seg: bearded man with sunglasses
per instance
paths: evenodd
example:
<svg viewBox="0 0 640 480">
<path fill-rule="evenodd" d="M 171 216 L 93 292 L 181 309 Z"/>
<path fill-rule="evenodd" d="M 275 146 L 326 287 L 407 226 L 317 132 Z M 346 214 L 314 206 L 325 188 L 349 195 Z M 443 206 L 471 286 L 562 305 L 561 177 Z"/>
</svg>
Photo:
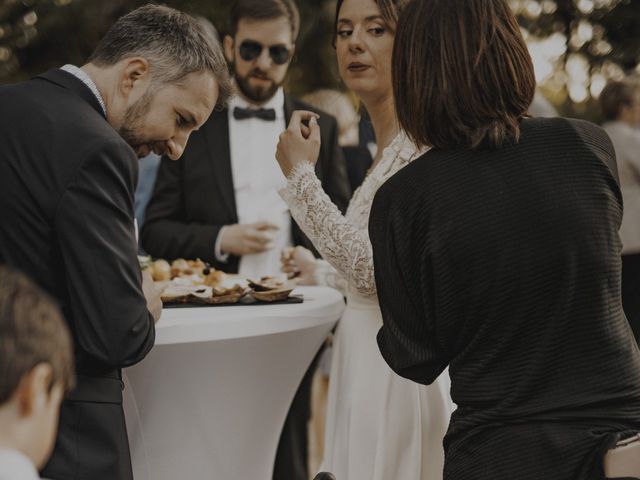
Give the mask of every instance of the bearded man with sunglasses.
<svg viewBox="0 0 640 480">
<path fill-rule="evenodd" d="M 279 134 L 285 129 L 294 110 L 315 110 L 308 105 L 283 93 L 282 86 L 295 49 L 295 42 L 299 29 L 299 14 L 293 0 L 237 0 L 231 8 L 230 34 L 224 38 L 225 55 L 232 68 L 238 95 L 230 101 L 228 109 L 213 113 L 199 131 L 193 134 L 180 162 L 162 159 L 153 194 L 148 206 L 142 234 L 142 246 L 151 256 L 167 258 L 200 258 L 218 269 L 248 277 L 276 274 L 280 271 L 280 256 L 283 248 L 298 245 L 314 248 L 292 219 L 286 205 L 276 192 L 287 183 L 274 158 Z M 310 390 L 313 368 L 309 368 L 298 390 L 282 432 L 275 463 L 274 479 L 307 480 L 307 421 L 309 416 Z M 335 119 L 319 111 L 322 143 L 316 169 L 325 191 L 336 205 L 344 210 L 350 197 L 350 192 L 344 159 L 337 142 L 338 131 Z"/>
</svg>

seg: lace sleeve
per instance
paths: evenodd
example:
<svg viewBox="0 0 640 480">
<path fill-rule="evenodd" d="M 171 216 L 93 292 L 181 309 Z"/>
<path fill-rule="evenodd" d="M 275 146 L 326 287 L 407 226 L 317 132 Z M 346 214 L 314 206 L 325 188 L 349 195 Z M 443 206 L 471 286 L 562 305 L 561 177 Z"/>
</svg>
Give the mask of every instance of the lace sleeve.
<svg viewBox="0 0 640 480">
<path fill-rule="evenodd" d="M 314 273 L 315 280 L 318 285 L 329 286 L 338 290 L 346 297 L 347 291 L 347 283 L 344 277 L 330 264 L 324 260 L 320 259 L 316 261 L 315 275 Z"/>
<path fill-rule="evenodd" d="M 288 179 L 286 188 L 281 189 L 279 193 L 289 207 L 292 216 L 320 253 L 342 276 L 346 280 L 346 284 L 363 295 L 372 296 L 376 294 L 371 245 L 366 229 L 360 230 L 347 222 L 344 217 L 323 190 L 320 181 L 315 174 L 313 166 L 309 163 L 304 163 L 295 167 Z"/>
</svg>

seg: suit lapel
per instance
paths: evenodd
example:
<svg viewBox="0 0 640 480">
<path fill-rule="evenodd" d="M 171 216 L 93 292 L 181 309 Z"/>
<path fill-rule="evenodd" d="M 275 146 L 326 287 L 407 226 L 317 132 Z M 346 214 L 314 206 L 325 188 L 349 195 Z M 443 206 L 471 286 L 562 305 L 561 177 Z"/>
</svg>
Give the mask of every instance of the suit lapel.
<svg viewBox="0 0 640 480">
<path fill-rule="evenodd" d="M 289 96 L 285 94 L 284 99 L 284 113 L 286 122 L 285 123 L 285 128 L 287 128 L 289 124 L 291 116 L 293 112 L 296 108 L 294 103 L 292 97 Z"/>
<path fill-rule="evenodd" d="M 230 154 L 230 147 L 228 117 L 227 109 L 213 113 L 207 123 L 208 127 L 205 131 L 205 151 L 202 156 L 207 159 L 211 174 L 218 186 L 218 191 L 222 193 L 223 200 L 228 211 L 233 212 L 233 216 L 237 219 L 237 211 L 233 178 Z"/>
</svg>

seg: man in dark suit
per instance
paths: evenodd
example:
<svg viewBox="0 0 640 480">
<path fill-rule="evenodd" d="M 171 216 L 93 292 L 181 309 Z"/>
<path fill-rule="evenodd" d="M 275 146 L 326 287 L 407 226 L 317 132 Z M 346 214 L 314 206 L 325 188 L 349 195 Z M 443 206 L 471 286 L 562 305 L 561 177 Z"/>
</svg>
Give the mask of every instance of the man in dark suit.
<svg viewBox="0 0 640 480">
<path fill-rule="evenodd" d="M 122 403 L 121 369 L 142 360 L 154 344 L 154 321 L 160 317 L 161 304 L 149 275 L 142 276 L 136 255 L 137 250 L 133 208 L 133 194 L 138 174 L 137 157 L 152 150 L 173 159 L 180 157 L 190 133 L 205 122 L 219 97 L 224 100 L 230 89 L 222 49 L 208 42 L 194 19 L 170 8 L 149 5 L 134 11 L 117 21 L 82 68 L 66 65 L 20 84 L 0 87 L 0 259 L 26 273 L 58 301 L 73 335 L 78 386 L 63 403 L 55 450 L 42 474 L 54 480 L 131 480 L 132 474 Z"/>
<path fill-rule="evenodd" d="M 160 165 L 154 193 L 147 208 L 141 246 L 152 256 L 168 258 L 199 258 L 224 271 L 251 277 L 279 273 L 280 255 L 284 247 L 295 245 L 313 247 L 292 219 L 277 190 L 287 182 L 274 161 L 278 135 L 285 129 L 293 110 L 313 110 L 311 107 L 283 93 L 282 85 L 294 51 L 299 25 L 299 14 L 293 0 L 237 0 L 231 10 L 231 34 L 224 38 L 225 54 L 233 69 L 238 96 L 232 99 L 227 110 L 215 112 L 200 130 L 194 134 L 180 162 L 174 163 L 165 158 Z M 310 387 L 312 372 L 310 368 L 296 395 L 283 430 L 275 464 L 274 478 L 291 480 L 308 479 L 306 456 Z M 346 208 L 350 195 L 344 159 L 337 142 L 338 132 L 335 120 L 322 112 L 319 121 L 322 138 L 322 146 L 316 168 L 325 190 L 339 208 Z"/>
<path fill-rule="evenodd" d="M 169 259 L 182 258 L 199 258 L 226 272 L 256 275 L 279 272 L 280 249 L 274 247 L 289 244 L 313 247 L 293 221 L 281 221 L 282 212 L 287 212 L 285 203 L 278 198 L 277 189 L 285 181 L 275 161 L 275 149 L 279 133 L 284 130 L 293 110 L 315 110 L 310 106 L 282 92 L 282 86 L 294 49 L 294 41 L 298 31 L 298 11 L 291 0 L 239 0 L 232 9 L 232 35 L 224 38 L 225 55 L 233 67 L 238 96 L 230 101 L 229 109 L 213 113 L 200 131 L 194 134 L 180 162 L 174 163 L 165 158 L 160 166 L 154 192 L 146 212 L 145 226 L 142 231 L 142 246 L 151 255 Z M 321 114 L 319 121 L 322 137 L 322 145 L 316 170 L 327 193 L 341 210 L 346 208 L 350 195 L 344 159 L 337 142 L 338 133 L 336 121 L 329 115 Z"/>
</svg>

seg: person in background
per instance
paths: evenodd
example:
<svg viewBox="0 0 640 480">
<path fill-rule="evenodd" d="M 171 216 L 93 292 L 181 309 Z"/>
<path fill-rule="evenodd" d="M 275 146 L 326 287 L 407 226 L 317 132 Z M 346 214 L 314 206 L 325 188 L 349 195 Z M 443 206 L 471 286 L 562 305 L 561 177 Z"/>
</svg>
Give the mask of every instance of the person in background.
<svg viewBox="0 0 640 480">
<path fill-rule="evenodd" d="M 170 8 L 147 4 L 120 18 L 102 39 L 84 66 L 65 65 L 17 85 L 0 86 L 0 212 L 0 262 L 22 270 L 58 302 L 73 335 L 77 380 L 76 387 L 62 404 L 57 442 L 43 475 L 55 480 L 131 480 L 132 470 L 122 402 L 121 369 L 141 361 L 154 345 L 156 322 L 163 307 L 150 275 L 141 272 L 137 257 L 133 197 L 138 171 L 137 159 L 153 151 L 175 160 L 181 156 L 191 133 L 207 120 L 218 100 L 224 102 L 232 89 L 222 51 L 212 47 L 194 18 Z"/>
<path fill-rule="evenodd" d="M 24 275 L 5 266 L 0 267 L 0 480 L 35 480 L 39 478 L 36 470 L 43 467 L 54 446 L 58 422 L 60 404 L 64 395 L 70 391 L 74 383 L 73 355 L 70 335 L 60 312 L 54 301 Z"/>
<path fill-rule="evenodd" d="M 620 232 L 622 243 L 622 296 L 623 308 L 633 330 L 636 340 L 640 340 L 640 129 L 640 87 L 627 82 L 615 81 L 606 85 L 598 98 L 606 121 L 603 125 L 613 144 L 615 151 L 623 199 L 624 210 Z"/>
<path fill-rule="evenodd" d="M 431 149 L 388 180 L 376 193 L 369 224 L 383 325 L 378 334 L 378 345 L 385 360 L 397 373 L 420 384 L 430 384 L 449 365 L 452 398 L 456 405 L 445 439 L 444 480 L 602 480 L 605 476 L 604 464 L 613 454 L 603 454 L 620 440 L 635 436 L 640 429 L 640 352 L 623 313 L 620 296 L 621 244 L 618 233 L 623 210 L 613 147 L 605 132 L 589 122 L 562 118 L 528 118 L 527 113 L 535 91 L 534 67 L 520 28 L 507 0 L 422 0 L 409 3 L 399 19 L 393 54 L 393 91 L 399 123 L 416 143 Z M 620 476 L 638 478 L 639 441 L 631 446 L 636 466 Z"/>
<path fill-rule="evenodd" d="M 295 42 L 299 29 L 299 13 L 293 0 L 237 0 L 231 10 L 231 34 L 224 37 L 225 55 L 232 68 L 237 95 L 225 110 L 214 113 L 201 131 L 196 133 L 179 164 L 163 161 L 160 167 L 155 189 L 147 209 L 145 224 L 141 235 L 143 247 L 151 255 L 168 259 L 182 258 L 199 258 L 226 272 L 253 277 L 278 273 L 281 248 L 293 245 L 311 246 L 296 224 L 292 221 L 286 205 L 277 195 L 277 190 L 285 181 L 277 167 L 262 159 L 274 157 L 278 135 L 285 126 L 293 110 L 309 106 L 284 93 L 282 86 L 295 50 Z M 338 144 L 338 131 L 335 119 L 324 113 L 320 122 L 327 141 L 319 155 L 318 168 L 326 192 L 344 209 L 350 195 L 344 158 Z"/>
<path fill-rule="evenodd" d="M 328 113 L 337 119 L 339 131 L 338 142 L 344 154 L 351 191 L 355 191 L 362 183 L 373 160 L 369 148 L 365 145 L 360 145 L 360 119 L 352 101 L 347 94 L 335 90 L 321 89 L 302 96 L 302 100 L 320 110 Z"/>
<path fill-rule="evenodd" d="M 223 40 L 225 54 L 232 70 L 237 94 L 226 109 L 214 112 L 200 130 L 193 135 L 181 161 L 177 164 L 164 157 L 160 166 L 154 192 L 148 206 L 141 237 L 144 250 L 153 256 L 171 260 L 177 258 L 200 258 L 217 269 L 251 278 L 279 274 L 281 249 L 294 245 L 312 246 L 292 218 L 287 206 L 276 192 L 286 181 L 274 160 L 278 138 L 294 110 L 312 108 L 283 92 L 282 86 L 294 53 L 299 27 L 299 12 L 293 0 L 237 0 L 231 8 L 231 32 Z M 303 378 L 285 422 L 275 461 L 274 479 L 307 480 L 307 427 L 314 362 Z M 335 119 L 321 112 L 320 125 L 326 142 L 317 156 L 317 172 L 322 180 L 322 188 L 342 210 L 346 207 L 350 194 L 344 158 L 338 144 L 338 129 Z"/>
</svg>

